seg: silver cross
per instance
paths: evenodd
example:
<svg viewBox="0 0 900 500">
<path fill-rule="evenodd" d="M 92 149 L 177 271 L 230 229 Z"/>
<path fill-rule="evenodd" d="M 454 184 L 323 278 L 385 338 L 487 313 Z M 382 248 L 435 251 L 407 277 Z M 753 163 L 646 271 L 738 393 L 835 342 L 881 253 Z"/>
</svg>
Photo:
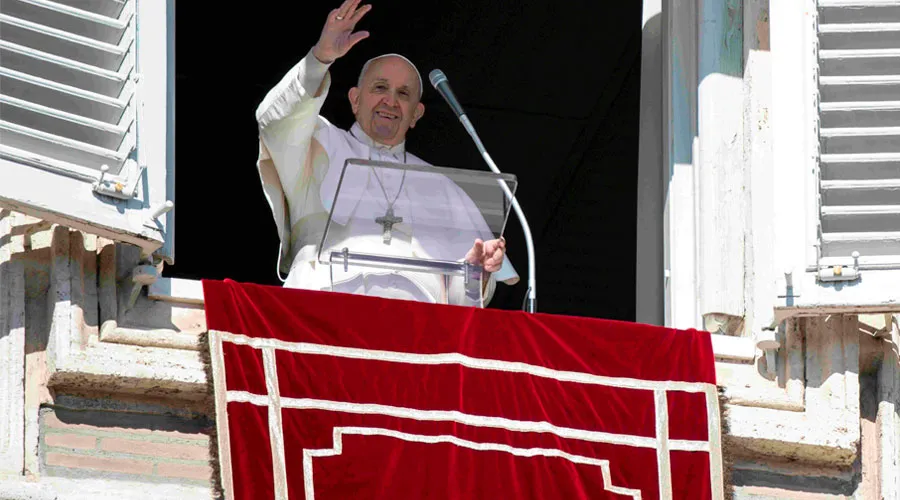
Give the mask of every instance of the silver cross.
<svg viewBox="0 0 900 500">
<path fill-rule="evenodd" d="M 392 237 L 392 225 L 402 223 L 403 219 L 402 217 L 397 217 L 394 215 L 393 208 L 389 207 L 384 216 L 375 218 L 375 222 L 383 226 L 383 241 L 385 245 L 390 245 Z"/>
</svg>

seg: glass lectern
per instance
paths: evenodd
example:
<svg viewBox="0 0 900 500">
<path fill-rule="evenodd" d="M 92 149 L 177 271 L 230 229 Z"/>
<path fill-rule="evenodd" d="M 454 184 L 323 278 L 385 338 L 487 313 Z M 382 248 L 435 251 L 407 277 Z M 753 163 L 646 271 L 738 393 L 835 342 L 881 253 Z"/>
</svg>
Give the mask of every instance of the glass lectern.
<svg viewBox="0 0 900 500">
<path fill-rule="evenodd" d="M 485 241 L 502 237 L 511 204 L 502 186 L 514 194 L 517 184 L 515 175 L 427 166 L 381 162 L 349 158 L 344 164 L 333 200 L 322 199 L 330 215 L 319 248 L 318 263 L 330 266 L 332 291 L 479 307 L 483 307 L 484 273 L 481 266 L 469 264 L 465 258 L 477 238 Z"/>
</svg>

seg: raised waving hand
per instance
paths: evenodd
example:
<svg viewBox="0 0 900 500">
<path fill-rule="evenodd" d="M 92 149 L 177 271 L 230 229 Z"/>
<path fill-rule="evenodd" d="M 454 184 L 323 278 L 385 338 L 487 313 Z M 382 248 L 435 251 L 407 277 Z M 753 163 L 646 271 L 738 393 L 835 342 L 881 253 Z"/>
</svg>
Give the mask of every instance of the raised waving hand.
<svg viewBox="0 0 900 500">
<path fill-rule="evenodd" d="M 320 61 L 324 63 L 331 63 L 343 56 L 357 43 L 370 35 L 368 31 L 353 32 L 356 25 L 366 13 L 370 11 L 373 6 L 369 5 L 358 6 L 361 0 L 345 0 L 339 8 L 332 10 L 329 14 L 319 39 L 313 49 L 313 55 Z"/>
</svg>

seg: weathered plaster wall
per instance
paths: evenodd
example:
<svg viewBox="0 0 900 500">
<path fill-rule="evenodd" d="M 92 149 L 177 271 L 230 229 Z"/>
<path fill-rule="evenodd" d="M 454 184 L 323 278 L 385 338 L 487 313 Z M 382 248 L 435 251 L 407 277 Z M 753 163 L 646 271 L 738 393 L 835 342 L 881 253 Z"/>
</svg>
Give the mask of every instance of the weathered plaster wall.
<svg viewBox="0 0 900 500">
<path fill-rule="evenodd" d="M 0 209 L 0 368 L 0 439 L 0 478 L 4 474 L 21 474 L 24 470 L 24 410 L 25 350 L 24 277 L 22 264 L 12 259 L 12 245 L 13 213 Z"/>
<path fill-rule="evenodd" d="M 743 290 L 744 286 L 744 231 L 747 206 L 742 168 L 733 168 L 743 164 L 743 121 L 742 117 L 743 71 L 743 0 L 698 0 L 697 38 L 698 42 L 697 71 L 697 125 L 699 144 L 696 173 L 697 177 L 698 257 L 702 264 L 698 268 L 698 299 L 701 315 L 722 314 L 738 317 L 744 316 Z"/>
</svg>

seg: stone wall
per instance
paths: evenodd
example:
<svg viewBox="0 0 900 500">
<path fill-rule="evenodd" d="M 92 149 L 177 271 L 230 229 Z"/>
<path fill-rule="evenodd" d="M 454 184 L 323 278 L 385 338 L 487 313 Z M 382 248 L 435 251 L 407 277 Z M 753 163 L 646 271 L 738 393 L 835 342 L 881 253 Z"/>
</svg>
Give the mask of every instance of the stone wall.
<svg viewBox="0 0 900 500">
<path fill-rule="evenodd" d="M 766 357 L 759 353 L 751 360 L 717 359 L 717 378 L 726 398 L 726 431 L 723 441 L 731 466 L 734 498 L 743 499 L 783 498 L 812 499 L 856 498 L 861 499 L 900 499 L 899 437 L 900 409 L 898 396 L 900 359 L 897 352 L 898 315 L 834 315 L 788 318 L 776 336 L 782 345 L 772 359 L 776 364 L 770 371 Z"/>
<path fill-rule="evenodd" d="M 0 209 L 0 499 L 140 499 L 155 498 L 210 499 L 209 437 L 213 422 L 209 419 L 206 376 L 200 354 L 199 335 L 206 330 L 203 306 L 188 301 L 170 302 L 147 299 L 146 289 L 135 289 L 131 273 L 143 260 L 137 249 Z"/>
</svg>

